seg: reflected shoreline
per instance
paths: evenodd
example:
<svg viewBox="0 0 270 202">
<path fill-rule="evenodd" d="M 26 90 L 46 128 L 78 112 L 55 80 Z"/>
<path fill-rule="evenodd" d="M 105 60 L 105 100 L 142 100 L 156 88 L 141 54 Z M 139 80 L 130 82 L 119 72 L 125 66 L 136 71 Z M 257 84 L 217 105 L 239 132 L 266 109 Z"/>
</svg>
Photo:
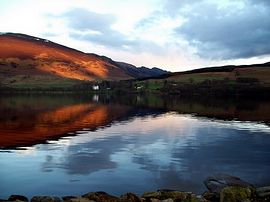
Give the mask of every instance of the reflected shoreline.
<svg viewBox="0 0 270 202">
<path fill-rule="evenodd" d="M 180 114 L 189 114 L 196 117 L 204 117 L 215 120 L 252 122 L 270 124 L 270 102 L 267 100 L 262 101 L 254 100 L 238 100 L 198 99 L 181 98 L 173 96 L 165 97 L 155 95 L 141 96 L 127 96 L 89 95 L 85 96 L 79 95 L 9 95 L 0 98 L 0 112 L 2 115 L 0 118 L 0 149 L 11 149 L 29 146 L 37 144 L 46 143 L 50 140 L 57 140 L 60 138 L 68 136 L 75 136 L 80 130 L 95 131 L 101 127 L 109 127 L 113 123 L 126 121 L 138 117 L 142 117 L 148 115 L 155 116 L 162 113 L 173 112 Z"/>
</svg>

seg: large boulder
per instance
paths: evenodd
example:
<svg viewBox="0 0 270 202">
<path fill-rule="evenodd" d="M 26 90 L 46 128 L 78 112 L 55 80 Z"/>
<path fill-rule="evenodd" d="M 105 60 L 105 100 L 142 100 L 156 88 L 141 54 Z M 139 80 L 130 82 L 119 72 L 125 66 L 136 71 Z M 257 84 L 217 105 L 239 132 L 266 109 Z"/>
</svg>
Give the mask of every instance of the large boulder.
<svg viewBox="0 0 270 202">
<path fill-rule="evenodd" d="M 244 181 L 237 177 L 225 174 L 218 174 L 210 176 L 204 181 L 205 186 L 207 187 L 210 192 L 216 193 L 220 193 L 220 192 L 224 187 L 231 186 L 247 187 L 252 188 L 253 186 L 249 183 Z"/>
<path fill-rule="evenodd" d="M 220 202 L 250 202 L 253 194 L 251 189 L 247 187 L 232 186 L 228 186 L 228 187 L 223 188 L 220 193 Z"/>
<path fill-rule="evenodd" d="M 120 202 L 141 202 L 141 199 L 136 195 L 132 193 L 127 193 L 125 194 L 120 196 Z"/>
<path fill-rule="evenodd" d="M 91 200 L 87 198 L 81 197 L 75 197 L 77 198 L 73 198 L 68 201 L 69 202 L 96 202 L 93 200 Z"/>
<path fill-rule="evenodd" d="M 208 192 L 203 193 L 202 197 L 207 201 L 215 202 L 219 202 L 220 197 L 218 193 L 213 193 L 208 191 Z"/>
<path fill-rule="evenodd" d="M 142 196 L 142 198 L 147 200 L 150 201 L 150 199 L 157 199 L 162 200 L 171 199 L 174 201 L 194 202 L 198 202 L 201 200 L 198 198 L 193 194 L 189 192 L 184 192 L 172 190 L 159 190 L 155 192 L 145 192 Z"/>
<path fill-rule="evenodd" d="M 76 199 L 78 197 L 74 196 L 63 196 L 62 199 L 64 202 L 71 202 L 72 199 Z"/>
<path fill-rule="evenodd" d="M 61 202 L 61 199 L 58 197 L 44 196 L 34 196 L 31 200 L 31 202 Z"/>
<path fill-rule="evenodd" d="M 20 195 L 11 195 L 8 199 L 8 201 L 15 201 L 28 202 L 28 198 L 24 196 Z"/>
<path fill-rule="evenodd" d="M 265 186 L 267 187 L 262 187 L 256 188 L 256 192 L 257 196 L 262 197 L 270 197 L 270 186 Z"/>
<path fill-rule="evenodd" d="M 92 192 L 88 193 L 82 196 L 83 198 L 87 198 L 87 199 L 99 202 L 118 202 L 119 200 L 119 198 L 108 194 L 105 192 Z"/>
</svg>

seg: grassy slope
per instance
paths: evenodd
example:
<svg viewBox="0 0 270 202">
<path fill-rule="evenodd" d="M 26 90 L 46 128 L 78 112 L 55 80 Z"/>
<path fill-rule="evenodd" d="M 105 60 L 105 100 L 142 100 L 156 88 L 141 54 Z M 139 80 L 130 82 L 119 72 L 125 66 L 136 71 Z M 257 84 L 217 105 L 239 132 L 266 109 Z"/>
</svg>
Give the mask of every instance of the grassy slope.
<svg viewBox="0 0 270 202">
<path fill-rule="evenodd" d="M 237 68 L 230 72 L 215 72 L 195 73 L 185 74 L 172 76 L 168 78 L 168 80 L 173 81 L 187 83 L 193 82 L 196 83 L 204 82 L 206 80 L 228 80 L 234 82 L 242 78 L 250 78 L 255 79 L 260 83 L 265 85 L 269 85 L 270 83 L 270 66 L 268 67 L 253 67 L 241 68 Z"/>
<path fill-rule="evenodd" d="M 1 85 L 4 87 L 21 90 L 27 89 L 30 90 L 48 90 L 65 89 L 69 89 L 83 82 L 83 81 L 65 78 L 61 78 L 52 76 L 38 75 L 32 76 L 18 75 L 14 75 L 16 76 L 6 77 L 1 77 L 0 75 Z"/>
<path fill-rule="evenodd" d="M 0 35 L 0 85 L 10 87 L 22 87 L 29 86 L 35 88 L 35 87 L 52 86 L 60 87 L 74 84 L 74 79 L 81 80 L 110 80 L 127 79 L 131 78 L 122 70 L 116 66 L 103 60 L 99 57 L 92 54 L 88 54 L 45 40 L 25 35 L 17 34 L 7 34 L 5 35 Z"/>
<path fill-rule="evenodd" d="M 136 91 L 159 92 L 159 93 L 180 94 L 212 94 L 227 95 L 240 94 L 253 95 L 264 94 L 269 93 L 270 87 L 270 62 L 265 64 L 254 65 L 244 66 L 236 66 L 218 67 L 201 69 L 184 72 L 174 73 L 168 77 L 157 79 L 151 79 L 139 81 L 135 81 L 135 88 L 140 85 L 140 89 Z"/>
</svg>

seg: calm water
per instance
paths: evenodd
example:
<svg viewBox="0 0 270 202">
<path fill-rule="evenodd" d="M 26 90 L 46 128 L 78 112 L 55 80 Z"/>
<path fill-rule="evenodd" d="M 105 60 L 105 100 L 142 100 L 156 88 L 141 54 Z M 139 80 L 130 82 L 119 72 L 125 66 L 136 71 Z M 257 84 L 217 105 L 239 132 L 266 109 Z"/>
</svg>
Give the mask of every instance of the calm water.
<svg viewBox="0 0 270 202">
<path fill-rule="evenodd" d="M 22 194 L 30 197 L 34 195 L 78 195 L 91 191 L 97 191 L 102 190 L 117 195 L 129 192 L 141 193 L 162 188 L 175 189 L 200 193 L 206 190 L 202 181 L 209 175 L 222 172 L 238 176 L 256 185 L 270 185 L 270 129 L 269 125 L 270 115 L 270 101 L 257 102 L 236 101 L 186 100 L 171 97 L 164 99 L 152 96 L 148 97 L 127 97 L 71 96 L 50 96 L 0 96 L 0 198 L 6 198 L 11 194 Z"/>
</svg>

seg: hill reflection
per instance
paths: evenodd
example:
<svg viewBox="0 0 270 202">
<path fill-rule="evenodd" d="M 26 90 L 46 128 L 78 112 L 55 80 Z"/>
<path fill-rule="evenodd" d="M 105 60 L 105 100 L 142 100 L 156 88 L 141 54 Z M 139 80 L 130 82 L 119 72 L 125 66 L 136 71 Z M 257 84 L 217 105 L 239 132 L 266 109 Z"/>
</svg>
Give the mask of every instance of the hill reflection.
<svg viewBox="0 0 270 202">
<path fill-rule="evenodd" d="M 48 96 L 34 95 L 11 95 L 9 96 L 1 96 L 0 101 L 0 148 L 10 148 L 34 145 L 40 143 L 46 143 L 48 140 L 57 139 L 64 136 L 76 135 L 77 132 L 82 130 L 93 131 L 101 127 L 108 126 L 113 122 L 118 121 L 124 121 L 133 118 L 148 115 L 157 115 L 165 112 L 172 111 L 182 114 L 188 114 L 226 120 L 252 121 L 270 123 L 270 102 L 266 101 L 226 100 L 211 100 L 185 99 L 177 97 L 165 97 L 151 95 L 145 96 L 98 96 L 52 95 Z"/>
<path fill-rule="evenodd" d="M 52 97 L 46 102 L 42 99 L 45 98 L 40 96 L 35 99 L 31 97 L 28 99 L 25 97 L 10 97 L 5 99 L 1 99 L 1 103 L 0 112 L 2 115 L 0 119 L 0 147 L 3 148 L 25 146 L 43 142 L 50 139 L 53 139 L 68 135 L 82 129 L 95 130 L 100 127 L 105 126 L 117 119 L 124 116 L 131 109 L 130 107 L 116 104 L 112 105 L 108 104 L 106 105 L 87 101 L 82 103 L 73 103 L 72 100 L 56 97 Z"/>
</svg>

